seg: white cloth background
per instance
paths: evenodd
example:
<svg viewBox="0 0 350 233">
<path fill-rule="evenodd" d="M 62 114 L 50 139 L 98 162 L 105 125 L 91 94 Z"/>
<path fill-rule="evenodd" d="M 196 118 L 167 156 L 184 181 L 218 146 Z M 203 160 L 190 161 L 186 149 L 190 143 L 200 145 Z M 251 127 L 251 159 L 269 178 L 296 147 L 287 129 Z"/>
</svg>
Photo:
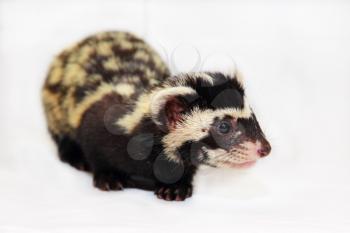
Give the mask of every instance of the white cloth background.
<svg viewBox="0 0 350 233">
<path fill-rule="evenodd" d="M 350 115 L 350 1 L 344 1 L 242 1 L 149 1 L 79 0 L 75 1 L 11 0 L 1 0 L 0 6 L 0 232 L 170 232 L 200 229 L 204 232 L 222 231 L 247 232 L 350 232 L 350 151 L 349 147 Z M 79 172 L 58 161 L 55 148 L 47 132 L 40 99 L 40 91 L 50 60 L 63 48 L 92 33 L 105 30 L 128 30 L 145 38 L 169 61 L 173 61 L 173 72 L 191 70 L 200 55 L 201 60 L 195 69 L 229 64 L 231 56 L 245 75 L 248 97 L 273 147 L 272 155 L 262 160 L 253 169 L 242 171 L 211 169 L 201 170 L 196 177 L 194 197 L 182 203 L 171 203 L 159 200 L 150 192 L 135 190 L 126 190 L 122 192 L 102 192 L 93 188 L 90 175 Z"/>
</svg>

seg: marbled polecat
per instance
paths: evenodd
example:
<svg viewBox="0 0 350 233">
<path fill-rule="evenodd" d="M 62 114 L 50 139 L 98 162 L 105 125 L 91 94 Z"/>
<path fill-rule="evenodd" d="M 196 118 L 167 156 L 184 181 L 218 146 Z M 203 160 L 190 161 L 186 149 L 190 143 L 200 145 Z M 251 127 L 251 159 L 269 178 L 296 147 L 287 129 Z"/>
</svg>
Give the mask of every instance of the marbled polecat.
<svg viewBox="0 0 350 233">
<path fill-rule="evenodd" d="M 141 39 L 129 33 L 121 32 L 106 32 L 94 35 L 63 51 L 52 63 L 42 93 L 44 105 L 49 131 L 57 144 L 60 159 L 78 169 L 92 172 L 94 185 L 101 190 L 119 190 L 130 187 L 153 190 L 159 198 L 167 200 L 183 200 L 192 195 L 192 179 L 199 165 L 208 165 L 214 167 L 243 167 L 252 164 L 260 157 L 268 155 L 271 149 L 245 96 L 242 81 L 237 73 L 197 72 L 171 76 L 166 65 L 155 51 Z"/>
</svg>

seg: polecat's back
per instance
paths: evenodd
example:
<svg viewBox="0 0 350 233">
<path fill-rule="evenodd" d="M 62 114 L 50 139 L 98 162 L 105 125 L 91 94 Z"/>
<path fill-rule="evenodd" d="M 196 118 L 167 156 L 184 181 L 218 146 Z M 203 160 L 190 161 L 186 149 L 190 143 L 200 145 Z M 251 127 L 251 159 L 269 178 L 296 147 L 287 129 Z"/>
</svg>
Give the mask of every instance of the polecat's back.
<svg viewBox="0 0 350 233">
<path fill-rule="evenodd" d="M 166 65 L 155 51 L 141 39 L 129 33 L 123 32 L 105 32 L 87 38 L 67 49 L 57 56 L 51 66 L 43 90 L 43 101 L 50 132 L 54 135 L 68 134 L 73 137 L 74 131 L 79 125 L 82 116 L 87 109 L 104 95 L 111 92 L 118 93 L 122 102 L 129 102 L 136 99 L 144 90 L 149 89 L 153 86 L 158 84 L 170 75 Z"/>
</svg>

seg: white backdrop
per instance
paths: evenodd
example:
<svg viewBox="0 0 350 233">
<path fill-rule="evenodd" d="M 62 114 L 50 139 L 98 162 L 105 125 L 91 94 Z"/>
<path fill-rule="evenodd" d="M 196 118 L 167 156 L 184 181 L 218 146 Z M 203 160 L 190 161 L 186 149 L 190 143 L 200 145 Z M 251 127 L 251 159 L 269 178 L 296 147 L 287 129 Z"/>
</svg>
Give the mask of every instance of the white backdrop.
<svg viewBox="0 0 350 233">
<path fill-rule="evenodd" d="M 225 230 L 240 232 L 350 232 L 350 138 L 349 134 L 350 128 L 350 1 L 263 1 L 153 1 L 78 0 L 74 1 L 12 0 L 1 0 L 0 6 L 0 232 L 176 232 L 185 232 L 196 229 L 206 232 Z M 138 190 L 128 190 L 121 192 L 101 192 L 93 188 L 90 175 L 79 172 L 58 161 L 55 148 L 48 135 L 41 106 L 40 91 L 50 61 L 61 49 L 92 33 L 104 30 L 128 30 L 145 38 L 169 61 L 174 72 L 201 69 L 230 64 L 231 56 L 245 75 L 248 96 L 273 148 L 272 154 L 258 163 L 254 168 L 243 171 L 212 169 L 201 170 L 197 176 L 194 197 L 182 203 L 170 203 L 156 199 L 152 193 Z M 192 68 L 198 60 L 199 66 Z"/>
</svg>

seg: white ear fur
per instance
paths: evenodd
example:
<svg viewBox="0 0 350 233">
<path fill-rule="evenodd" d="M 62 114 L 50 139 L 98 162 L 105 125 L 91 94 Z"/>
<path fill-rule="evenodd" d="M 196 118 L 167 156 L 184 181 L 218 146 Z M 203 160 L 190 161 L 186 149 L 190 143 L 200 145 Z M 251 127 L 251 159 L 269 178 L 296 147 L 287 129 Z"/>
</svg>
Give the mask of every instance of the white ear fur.
<svg viewBox="0 0 350 233">
<path fill-rule="evenodd" d="M 164 109 L 165 105 L 167 102 L 171 97 L 189 95 L 197 94 L 195 90 L 189 87 L 179 86 L 177 87 L 172 87 L 166 88 L 157 92 L 152 96 L 150 110 L 151 108 L 151 116 L 154 122 L 159 126 L 163 124 L 160 119 L 161 119 L 160 114 L 164 114 L 162 112 Z"/>
<path fill-rule="evenodd" d="M 242 87 L 244 87 L 244 77 L 240 71 L 241 70 L 236 69 L 235 73 L 235 77 L 238 82 L 241 86 Z"/>
<path fill-rule="evenodd" d="M 235 66 L 231 67 L 228 69 L 224 71 L 223 72 L 223 73 L 228 75 L 228 76 L 233 78 L 237 80 L 237 82 L 242 86 L 240 87 L 244 87 L 244 77 L 240 71 L 237 67 L 235 63 Z"/>
</svg>

